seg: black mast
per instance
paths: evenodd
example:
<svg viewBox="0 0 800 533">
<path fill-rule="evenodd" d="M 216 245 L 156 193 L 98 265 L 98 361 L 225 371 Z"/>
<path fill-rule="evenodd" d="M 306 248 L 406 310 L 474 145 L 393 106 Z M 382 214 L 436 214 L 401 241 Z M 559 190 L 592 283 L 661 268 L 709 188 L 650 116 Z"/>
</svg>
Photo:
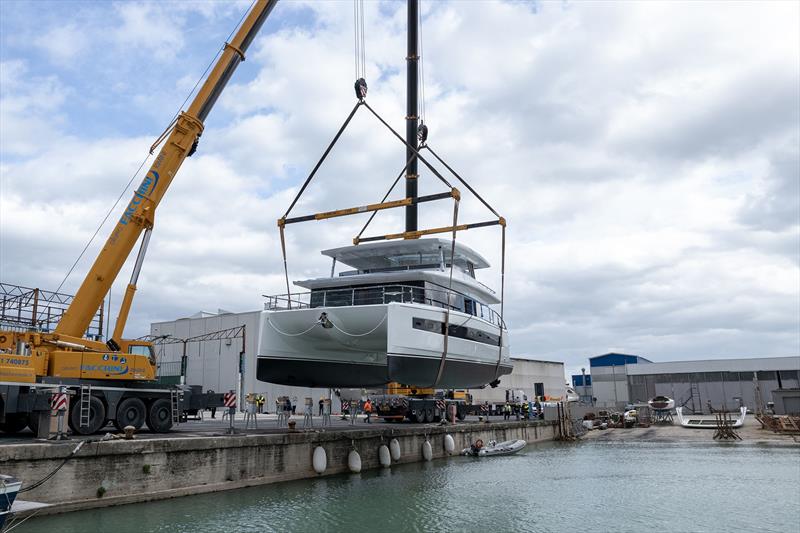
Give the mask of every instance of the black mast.
<svg viewBox="0 0 800 533">
<path fill-rule="evenodd" d="M 406 142 L 416 150 L 418 146 L 417 138 L 418 120 L 418 42 L 418 0 L 408 0 L 407 70 L 407 111 Z M 417 199 L 418 195 L 418 165 L 416 157 L 408 166 L 406 173 L 406 197 Z M 418 231 L 418 221 L 417 204 L 405 207 L 406 220 L 405 231 Z M 407 147 L 406 152 L 406 162 L 412 158 L 414 151 Z"/>
</svg>

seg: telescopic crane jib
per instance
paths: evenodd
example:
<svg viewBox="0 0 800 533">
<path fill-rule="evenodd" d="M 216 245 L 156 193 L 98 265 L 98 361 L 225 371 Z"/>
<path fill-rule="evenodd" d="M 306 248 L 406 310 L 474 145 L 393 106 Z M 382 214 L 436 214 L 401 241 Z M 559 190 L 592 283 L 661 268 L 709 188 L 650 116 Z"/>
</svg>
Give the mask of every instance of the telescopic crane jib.
<svg viewBox="0 0 800 533">
<path fill-rule="evenodd" d="M 204 127 L 203 123 L 239 64 L 244 61 L 246 52 L 278 0 L 255 0 L 235 35 L 225 46 L 205 81 L 187 110 L 180 113 L 156 143 L 151 151 L 163 140 L 163 144 L 153 163 L 117 222 L 67 310 L 53 333 L 0 331 L 0 351 L 14 356 L 0 358 L 0 381 L 33 382 L 40 376 L 71 378 L 130 380 L 152 380 L 155 376 L 155 361 L 151 344 L 143 341 L 130 341 L 121 339 L 155 218 L 155 211 L 184 160 L 195 152 Z M 112 337 L 106 344 L 82 337 L 143 231 L 141 246 Z M 114 352 L 124 352 L 125 356 L 115 356 Z"/>
</svg>

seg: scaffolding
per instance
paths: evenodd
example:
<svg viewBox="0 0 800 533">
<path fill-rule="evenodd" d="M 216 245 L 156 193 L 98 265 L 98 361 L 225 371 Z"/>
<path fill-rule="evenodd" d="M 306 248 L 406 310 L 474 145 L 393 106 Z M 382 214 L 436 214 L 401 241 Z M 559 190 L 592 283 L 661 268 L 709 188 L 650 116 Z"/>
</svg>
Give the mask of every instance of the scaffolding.
<svg viewBox="0 0 800 533">
<path fill-rule="evenodd" d="M 15 331 L 29 331 L 52 332 L 73 301 L 74 295 L 44 290 L 39 288 L 32 288 L 0 282 L 0 328 Z M 103 327 L 105 310 L 103 301 L 87 329 L 84 336 L 97 340 L 103 340 Z"/>
</svg>

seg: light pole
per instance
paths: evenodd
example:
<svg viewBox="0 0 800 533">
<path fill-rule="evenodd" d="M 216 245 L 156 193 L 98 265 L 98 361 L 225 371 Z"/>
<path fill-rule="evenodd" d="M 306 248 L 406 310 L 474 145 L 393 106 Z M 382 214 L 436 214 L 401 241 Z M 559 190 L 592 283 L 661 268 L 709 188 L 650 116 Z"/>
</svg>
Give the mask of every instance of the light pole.
<svg viewBox="0 0 800 533">
<path fill-rule="evenodd" d="M 581 401 L 583 404 L 587 395 L 586 392 L 586 378 L 585 367 L 581 367 L 582 376 L 583 396 L 583 397 Z"/>
</svg>

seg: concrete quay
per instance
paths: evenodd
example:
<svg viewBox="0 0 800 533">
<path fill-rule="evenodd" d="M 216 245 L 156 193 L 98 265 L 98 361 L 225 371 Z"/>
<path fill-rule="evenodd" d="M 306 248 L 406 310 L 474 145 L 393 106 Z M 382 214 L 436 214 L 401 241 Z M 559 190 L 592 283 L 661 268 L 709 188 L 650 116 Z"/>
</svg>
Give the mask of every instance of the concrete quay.
<svg viewBox="0 0 800 533">
<path fill-rule="evenodd" d="M 684 428 L 676 422 L 672 424 L 655 424 L 645 428 L 641 427 L 625 428 L 612 428 L 605 430 L 592 430 L 584 434 L 580 439 L 601 442 L 636 442 L 669 443 L 724 443 L 732 445 L 789 446 L 800 447 L 800 436 L 777 433 L 761 428 L 761 424 L 752 416 L 748 414 L 742 427 L 735 430 L 742 440 L 732 440 L 722 441 L 713 439 L 715 431 L 713 428 Z"/>
<path fill-rule="evenodd" d="M 268 430 L 255 434 L 213 435 L 154 437 L 131 440 L 99 440 L 100 436 L 92 437 L 47 483 L 19 497 L 52 505 L 39 510 L 39 514 L 55 513 L 176 497 L 318 476 L 312 465 L 313 451 L 321 445 L 327 454 L 327 468 L 321 476 L 348 472 L 348 455 L 353 448 L 361 454 L 362 470 L 380 468 L 378 449 L 395 437 L 400 444 L 401 456 L 397 463 L 423 462 L 422 446 L 426 439 L 430 441 L 434 459 L 445 457 L 444 437 L 449 433 L 454 439 L 457 453 L 478 439 L 503 441 L 513 439 L 524 439 L 530 443 L 553 440 L 557 430 L 552 423 L 540 421 L 485 422 L 468 422 L 451 425 L 418 425 L 384 424 L 369 426 L 359 422 L 356 426 L 287 431 Z M 0 445 L 0 463 L 4 474 L 11 474 L 29 485 L 48 475 L 68 457 L 80 440 L 75 438 L 62 443 L 30 442 Z"/>
</svg>

